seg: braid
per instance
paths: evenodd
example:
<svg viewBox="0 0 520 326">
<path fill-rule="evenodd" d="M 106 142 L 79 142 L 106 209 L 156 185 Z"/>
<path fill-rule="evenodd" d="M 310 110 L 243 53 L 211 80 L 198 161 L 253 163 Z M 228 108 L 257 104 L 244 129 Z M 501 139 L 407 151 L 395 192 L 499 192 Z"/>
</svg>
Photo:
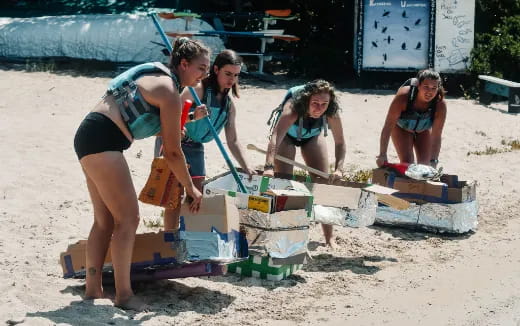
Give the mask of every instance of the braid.
<svg viewBox="0 0 520 326">
<path fill-rule="evenodd" d="M 169 66 L 170 69 L 175 69 L 180 63 L 182 59 L 186 59 L 189 62 L 195 58 L 199 57 L 201 55 L 209 55 L 210 51 L 207 47 L 198 41 L 190 39 L 186 37 L 181 37 L 176 39 L 175 43 L 174 43 Z"/>
</svg>

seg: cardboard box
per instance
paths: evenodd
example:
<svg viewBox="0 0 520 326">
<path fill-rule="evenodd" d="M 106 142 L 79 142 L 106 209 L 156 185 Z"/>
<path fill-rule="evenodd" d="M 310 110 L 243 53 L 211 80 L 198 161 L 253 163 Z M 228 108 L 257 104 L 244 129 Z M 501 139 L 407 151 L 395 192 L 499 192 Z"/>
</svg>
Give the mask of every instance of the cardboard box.
<svg viewBox="0 0 520 326">
<path fill-rule="evenodd" d="M 180 228 L 175 233 L 173 238 L 177 252 L 176 257 L 179 262 L 209 261 L 216 262 L 231 262 L 247 258 L 247 242 L 244 234 L 240 232 L 239 214 L 233 198 L 225 195 L 218 195 L 210 197 L 203 198 L 199 212 L 195 214 L 189 212 L 189 206 L 185 204 L 181 207 Z"/>
<path fill-rule="evenodd" d="M 278 264 L 273 261 L 273 258 L 265 256 L 258 256 L 249 256 L 248 260 L 228 265 L 228 271 L 231 273 L 237 273 L 244 276 L 254 277 L 268 280 L 279 281 L 286 278 L 304 266 L 301 264 Z"/>
<path fill-rule="evenodd" d="M 421 204 L 426 203 L 439 203 L 452 204 L 472 201 L 476 199 L 476 182 L 459 181 L 457 175 L 442 175 L 441 182 L 427 181 L 420 181 L 397 175 L 394 171 L 386 168 L 379 168 L 373 170 L 372 182 L 384 186 L 398 190 L 395 196 L 406 200 L 412 202 Z"/>
<path fill-rule="evenodd" d="M 307 188 L 301 183 L 290 180 L 264 177 L 256 175 L 250 181 L 245 173 L 239 173 L 245 186 L 251 192 L 247 194 L 235 192 L 237 185 L 232 175 L 228 172 L 207 181 L 204 186 L 204 194 L 209 196 L 221 193 L 226 193 L 236 196 L 237 205 L 240 209 L 240 223 L 250 246 L 249 255 L 263 256 L 277 260 L 277 264 L 282 265 L 288 262 L 292 264 L 304 262 L 307 253 L 309 218 L 312 211 L 312 196 Z"/>
<path fill-rule="evenodd" d="M 176 251 L 172 246 L 172 234 L 168 232 L 161 232 L 157 233 L 148 233 L 136 235 L 131 266 L 132 270 L 140 270 L 154 266 L 164 266 L 177 263 L 176 256 Z M 60 261 L 65 278 L 81 278 L 85 277 L 86 253 L 86 240 L 81 240 L 74 244 L 69 245 L 66 252 L 61 253 L 60 257 Z M 108 272 L 112 270 L 112 262 L 109 248 L 103 267 L 103 272 Z"/>
<path fill-rule="evenodd" d="M 316 183 L 306 183 L 306 185 L 312 193 L 314 197 L 314 220 L 321 223 L 353 227 L 360 227 L 372 225 L 375 220 L 377 201 L 376 195 L 364 189 L 365 184 L 348 184 L 348 186 L 322 184 Z"/>
<path fill-rule="evenodd" d="M 477 200 L 453 204 L 434 203 L 414 204 L 408 209 L 399 211 L 385 206 L 380 206 L 377 208 L 376 221 L 379 224 L 390 225 L 402 227 L 410 227 L 414 229 L 421 229 L 427 231 L 453 233 L 460 234 L 475 230 L 478 224 L 478 215 L 479 205 Z"/>
<path fill-rule="evenodd" d="M 248 209 L 240 209 L 240 221 L 242 229 L 245 233 L 249 249 L 249 255 L 264 256 L 268 256 L 277 260 L 277 264 L 303 264 L 307 253 L 307 249 L 309 228 L 309 220 L 305 209 L 283 211 L 270 214 Z"/>
<path fill-rule="evenodd" d="M 239 177 L 248 191 L 248 195 L 238 191 L 238 186 L 230 172 L 226 172 L 204 182 L 204 194 L 210 196 L 217 194 L 226 194 L 236 198 L 236 204 L 238 208 L 245 209 L 254 209 L 265 213 L 269 213 L 286 210 L 306 208 L 310 217 L 312 210 L 312 196 L 304 184 L 291 180 L 265 177 L 258 175 L 254 175 L 250 181 L 248 175 L 241 172 L 237 172 Z"/>
</svg>

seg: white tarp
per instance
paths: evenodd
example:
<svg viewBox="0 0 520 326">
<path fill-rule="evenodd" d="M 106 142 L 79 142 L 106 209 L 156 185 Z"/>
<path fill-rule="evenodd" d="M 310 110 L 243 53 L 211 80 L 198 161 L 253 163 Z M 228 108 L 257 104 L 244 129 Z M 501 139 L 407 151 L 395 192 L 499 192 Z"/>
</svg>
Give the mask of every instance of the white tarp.
<svg viewBox="0 0 520 326">
<path fill-rule="evenodd" d="M 65 57 L 117 62 L 134 62 L 167 61 L 167 57 L 160 52 L 163 47 L 150 41 L 163 43 L 150 17 L 145 14 L 109 14 L 107 15 L 83 15 L 53 16 L 26 18 L 0 18 L 0 57 L 22 58 L 41 57 Z M 186 23 L 185 19 L 175 19 L 171 20 L 159 19 L 164 31 L 181 31 L 186 29 Z M 207 45 L 212 51 L 214 55 L 224 49 L 223 41 L 217 37 L 194 37 Z M 193 19 L 187 26 L 189 30 L 214 30 L 209 24 L 199 19 Z"/>
</svg>

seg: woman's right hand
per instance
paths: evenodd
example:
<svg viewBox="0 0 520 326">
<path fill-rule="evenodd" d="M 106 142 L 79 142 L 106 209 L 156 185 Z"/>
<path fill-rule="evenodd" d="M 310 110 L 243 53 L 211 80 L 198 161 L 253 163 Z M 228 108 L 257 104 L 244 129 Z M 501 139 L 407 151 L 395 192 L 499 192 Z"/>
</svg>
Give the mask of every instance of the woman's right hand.
<svg viewBox="0 0 520 326">
<path fill-rule="evenodd" d="M 274 169 L 266 169 L 264 170 L 262 175 L 268 177 L 273 178 L 274 176 Z"/>
<path fill-rule="evenodd" d="M 387 156 L 386 154 L 384 155 L 380 155 L 376 156 L 376 163 L 378 167 L 382 167 L 386 162 L 387 164 Z"/>
<path fill-rule="evenodd" d="M 198 120 L 202 118 L 203 118 L 209 114 L 209 111 L 205 104 L 203 104 L 201 105 L 196 107 L 194 111 L 193 120 Z"/>
<path fill-rule="evenodd" d="M 192 213 L 196 213 L 199 211 L 202 198 L 202 193 L 197 189 L 195 185 L 192 185 L 191 188 L 192 189 L 186 188 L 187 195 L 191 198 L 190 206 L 190 210 Z"/>
</svg>

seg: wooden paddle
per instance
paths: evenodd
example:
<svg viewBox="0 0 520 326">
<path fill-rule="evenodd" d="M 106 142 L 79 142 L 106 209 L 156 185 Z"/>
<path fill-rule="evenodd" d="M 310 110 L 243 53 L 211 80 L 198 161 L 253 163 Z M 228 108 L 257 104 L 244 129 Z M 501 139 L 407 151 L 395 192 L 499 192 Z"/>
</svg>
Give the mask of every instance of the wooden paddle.
<svg viewBox="0 0 520 326">
<path fill-rule="evenodd" d="M 368 191 L 375 192 L 378 200 L 382 203 L 398 210 L 401 210 L 409 208 L 410 204 L 409 202 L 400 198 L 394 196 L 388 193 L 393 189 L 377 185 L 372 185 L 365 188 Z M 285 163 L 290 164 L 299 168 L 317 175 L 323 178 L 328 179 L 330 175 L 327 173 L 317 169 L 313 168 L 280 155 L 276 154 L 275 159 Z M 268 153 L 266 151 L 258 147 L 253 144 L 248 144 L 247 149 L 256 151 L 264 154 Z"/>
</svg>

